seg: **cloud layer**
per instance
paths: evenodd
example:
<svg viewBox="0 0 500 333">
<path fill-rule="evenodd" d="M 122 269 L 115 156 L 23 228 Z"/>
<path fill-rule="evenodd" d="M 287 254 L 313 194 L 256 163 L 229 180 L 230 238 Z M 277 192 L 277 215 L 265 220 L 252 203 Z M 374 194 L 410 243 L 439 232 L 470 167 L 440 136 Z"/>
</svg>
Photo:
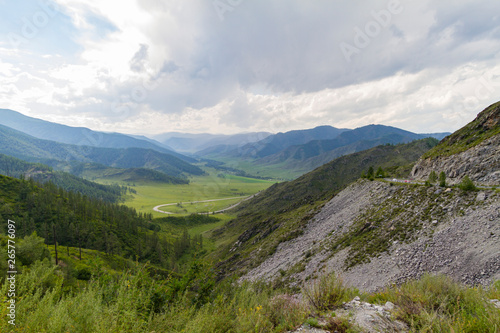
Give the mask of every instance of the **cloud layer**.
<svg viewBox="0 0 500 333">
<path fill-rule="evenodd" d="M 0 14 L 0 107 L 13 109 L 44 119 L 101 130 L 148 134 L 172 131 L 230 133 L 265 130 L 275 132 L 326 124 L 351 128 L 372 123 L 381 123 L 419 132 L 452 131 L 467 123 L 484 107 L 499 99 L 500 84 L 500 3 L 486 0 L 437 1 L 371 1 L 231 0 L 137 1 L 59 0 L 55 1 L 31 1 L 28 5 L 2 4 L 8 9 Z"/>
</svg>

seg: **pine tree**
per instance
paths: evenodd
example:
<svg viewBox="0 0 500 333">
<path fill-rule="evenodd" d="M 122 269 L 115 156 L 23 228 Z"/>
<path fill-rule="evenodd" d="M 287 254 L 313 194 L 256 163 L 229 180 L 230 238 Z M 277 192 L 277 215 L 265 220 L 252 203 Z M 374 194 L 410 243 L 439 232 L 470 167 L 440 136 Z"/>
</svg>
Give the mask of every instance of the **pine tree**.
<svg viewBox="0 0 500 333">
<path fill-rule="evenodd" d="M 446 174 L 442 171 L 439 175 L 439 184 L 441 187 L 445 187 L 446 185 Z"/>
<path fill-rule="evenodd" d="M 433 184 L 437 181 L 438 177 L 435 171 L 433 170 L 432 170 L 429 175 L 428 177 L 428 181 L 432 184 Z"/>
</svg>

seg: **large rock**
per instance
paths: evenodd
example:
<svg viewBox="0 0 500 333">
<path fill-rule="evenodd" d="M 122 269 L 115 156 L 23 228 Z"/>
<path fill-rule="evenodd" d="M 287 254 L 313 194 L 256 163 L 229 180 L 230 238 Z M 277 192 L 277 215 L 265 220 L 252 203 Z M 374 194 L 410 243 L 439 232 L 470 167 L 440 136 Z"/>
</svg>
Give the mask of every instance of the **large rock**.
<svg viewBox="0 0 500 333">
<path fill-rule="evenodd" d="M 442 156 L 424 159 L 419 160 L 414 167 L 411 174 L 413 178 L 420 180 L 426 180 L 432 170 L 438 173 L 444 171 L 447 177 L 447 182 L 451 184 L 455 184 L 461 181 L 466 174 L 476 183 L 484 185 L 496 185 L 500 184 L 500 135 L 497 135 L 484 141 L 478 145 L 460 153 L 449 156 Z"/>
</svg>

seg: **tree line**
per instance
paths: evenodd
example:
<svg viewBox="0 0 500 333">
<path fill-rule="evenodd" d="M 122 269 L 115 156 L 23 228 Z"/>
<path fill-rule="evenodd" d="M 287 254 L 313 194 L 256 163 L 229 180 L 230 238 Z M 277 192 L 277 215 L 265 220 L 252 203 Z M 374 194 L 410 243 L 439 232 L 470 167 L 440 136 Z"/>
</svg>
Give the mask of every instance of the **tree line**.
<svg viewBox="0 0 500 333">
<path fill-rule="evenodd" d="M 35 232 L 45 239 L 46 244 L 92 249 L 142 261 L 149 261 L 166 268 L 171 268 L 175 266 L 175 261 L 187 252 L 202 248 L 202 239 L 192 237 L 186 232 L 176 239 L 168 239 L 160 232 L 161 228 L 153 222 L 152 214 L 137 213 L 135 209 L 89 197 L 77 192 L 66 191 L 52 183 L 37 183 L 32 179 L 22 180 L 0 175 L 0 221 L 15 220 L 17 228 L 17 237 L 25 237 Z"/>
</svg>

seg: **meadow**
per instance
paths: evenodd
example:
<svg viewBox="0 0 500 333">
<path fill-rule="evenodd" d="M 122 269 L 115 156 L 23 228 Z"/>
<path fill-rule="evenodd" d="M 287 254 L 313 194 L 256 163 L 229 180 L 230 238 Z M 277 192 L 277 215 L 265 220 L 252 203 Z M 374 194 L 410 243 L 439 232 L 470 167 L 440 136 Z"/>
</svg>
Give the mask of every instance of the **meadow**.
<svg viewBox="0 0 500 333">
<path fill-rule="evenodd" d="M 131 182 L 120 179 L 98 178 L 94 180 L 103 184 L 116 184 L 129 186 L 137 192 L 128 194 L 124 204 L 135 209 L 140 212 L 147 213 L 152 213 L 154 217 L 164 217 L 168 215 L 159 212 L 153 211 L 153 207 L 160 205 L 171 204 L 175 205 L 159 208 L 162 210 L 182 215 L 188 215 L 192 213 L 200 213 L 211 212 L 223 209 L 233 205 L 267 188 L 275 183 L 275 181 L 264 180 L 219 173 L 215 169 L 205 168 L 207 174 L 202 176 L 189 177 L 190 184 L 170 184 L 148 181 L 141 181 Z M 229 198 L 234 198 L 229 200 L 193 203 L 193 202 Z"/>
</svg>

